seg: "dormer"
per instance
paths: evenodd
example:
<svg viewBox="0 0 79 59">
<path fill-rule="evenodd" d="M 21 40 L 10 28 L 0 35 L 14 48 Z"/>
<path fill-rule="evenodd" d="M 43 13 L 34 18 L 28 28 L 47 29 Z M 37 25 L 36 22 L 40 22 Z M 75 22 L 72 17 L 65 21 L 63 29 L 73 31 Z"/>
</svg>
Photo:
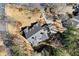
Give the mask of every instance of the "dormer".
<svg viewBox="0 0 79 59">
<path fill-rule="evenodd" d="M 29 32 L 28 26 L 25 30 L 24 28 L 24 32 L 27 33 Z"/>
</svg>

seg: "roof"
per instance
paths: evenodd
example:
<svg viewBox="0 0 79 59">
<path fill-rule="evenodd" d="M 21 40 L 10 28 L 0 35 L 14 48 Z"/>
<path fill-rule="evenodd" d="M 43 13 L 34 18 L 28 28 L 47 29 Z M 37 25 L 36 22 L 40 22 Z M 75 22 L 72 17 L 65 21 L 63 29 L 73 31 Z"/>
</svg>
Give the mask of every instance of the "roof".
<svg viewBox="0 0 79 59">
<path fill-rule="evenodd" d="M 42 27 L 39 23 L 35 22 L 37 23 L 32 23 L 31 26 L 25 28 L 23 31 L 26 37 L 27 38 L 28 38 L 34 34 L 42 29 L 45 29 L 45 25 L 43 26 Z"/>
</svg>

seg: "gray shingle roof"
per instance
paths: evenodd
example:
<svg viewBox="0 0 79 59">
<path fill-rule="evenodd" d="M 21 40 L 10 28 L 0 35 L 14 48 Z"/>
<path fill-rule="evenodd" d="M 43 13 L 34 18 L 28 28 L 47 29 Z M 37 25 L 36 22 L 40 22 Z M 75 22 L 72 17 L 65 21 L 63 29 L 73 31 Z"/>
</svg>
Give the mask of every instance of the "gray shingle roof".
<svg viewBox="0 0 79 59">
<path fill-rule="evenodd" d="M 28 38 L 43 28 L 41 26 L 39 23 L 33 23 L 32 25 L 28 27 L 23 30 L 25 34 L 26 38 Z"/>
</svg>

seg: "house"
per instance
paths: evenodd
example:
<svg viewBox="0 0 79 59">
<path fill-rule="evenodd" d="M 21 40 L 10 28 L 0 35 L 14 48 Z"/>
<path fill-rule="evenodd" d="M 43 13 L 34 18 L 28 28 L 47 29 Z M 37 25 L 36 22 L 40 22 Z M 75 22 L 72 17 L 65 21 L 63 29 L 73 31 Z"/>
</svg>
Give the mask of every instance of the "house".
<svg viewBox="0 0 79 59">
<path fill-rule="evenodd" d="M 53 24 L 47 24 L 41 25 L 37 22 L 33 23 L 32 22 L 31 26 L 27 26 L 23 28 L 22 27 L 23 36 L 28 39 L 29 42 L 34 46 L 38 46 L 39 42 L 49 39 L 49 38 L 52 34 L 56 34 L 58 30 L 57 30 Z"/>
<path fill-rule="evenodd" d="M 48 29 L 47 24 L 45 24 L 42 26 L 38 23 L 36 22 L 34 23 L 32 23 L 31 26 L 26 26 L 23 30 L 23 34 L 26 36 L 24 37 L 28 39 L 28 40 L 33 46 L 37 46 L 39 42 L 46 40 L 49 38 L 48 33 L 49 30 Z"/>
</svg>

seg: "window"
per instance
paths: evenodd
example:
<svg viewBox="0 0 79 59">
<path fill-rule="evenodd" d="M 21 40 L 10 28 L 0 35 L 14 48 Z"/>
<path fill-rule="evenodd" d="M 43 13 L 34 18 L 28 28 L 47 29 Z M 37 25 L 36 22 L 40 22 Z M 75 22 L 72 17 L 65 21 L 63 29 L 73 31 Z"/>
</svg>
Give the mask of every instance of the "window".
<svg viewBox="0 0 79 59">
<path fill-rule="evenodd" d="M 31 38 L 34 39 L 34 37 Z"/>
<path fill-rule="evenodd" d="M 44 34 L 42 31 L 40 34 Z"/>
</svg>

